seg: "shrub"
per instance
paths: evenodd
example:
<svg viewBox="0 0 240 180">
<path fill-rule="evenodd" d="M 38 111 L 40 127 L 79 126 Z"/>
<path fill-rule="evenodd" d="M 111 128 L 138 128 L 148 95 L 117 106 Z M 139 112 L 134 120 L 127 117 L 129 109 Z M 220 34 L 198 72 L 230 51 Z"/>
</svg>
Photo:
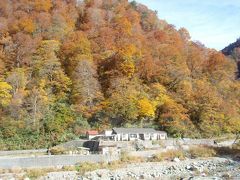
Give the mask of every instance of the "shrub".
<svg viewBox="0 0 240 180">
<path fill-rule="evenodd" d="M 189 153 L 191 157 L 191 158 L 204 157 L 212 157 L 216 156 L 216 152 L 213 148 L 204 146 L 200 147 L 193 147 L 189 149 Z"/>
<path fill-rule="evenodd" d="M 55 155 L 59 155 L 64 154 L 66 150 L 65 149 L 65 148 L 58 146 L 54 147 L 50 149 L 51 154 Z"/>
</svg>

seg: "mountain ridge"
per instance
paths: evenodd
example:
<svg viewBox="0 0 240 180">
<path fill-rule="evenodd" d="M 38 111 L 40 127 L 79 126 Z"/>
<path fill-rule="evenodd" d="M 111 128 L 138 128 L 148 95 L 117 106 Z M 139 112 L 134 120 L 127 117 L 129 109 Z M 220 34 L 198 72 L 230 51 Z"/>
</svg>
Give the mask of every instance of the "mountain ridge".
<svg viewBox="0 0 240 180">
<path fill-rule="evenodd" d="M 222 51 L 224 55 L 225 54 L 227 56 L 232 55 L 233 52 L 235 48 L 239 48 L 240 46 L 240 38 L 238 39 L 233 43 L 232 43 L 224 48 Z"/>
</svg>

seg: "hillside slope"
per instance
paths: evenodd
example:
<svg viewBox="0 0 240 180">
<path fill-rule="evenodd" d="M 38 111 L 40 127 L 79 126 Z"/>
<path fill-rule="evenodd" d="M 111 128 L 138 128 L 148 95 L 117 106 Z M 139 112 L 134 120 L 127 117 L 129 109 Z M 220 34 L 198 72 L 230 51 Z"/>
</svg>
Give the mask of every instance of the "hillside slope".
<svg viewBox="0 0 240 180">
<path fill-rule="evenodd" d="M 238 48 L 240 48 L 240 39 L 237 40 L 237 41 L 229 45 L 222 50 L 222 53 L 227 56 L 232 55 L 233 55 L 235 49 L 236 50 Z"/>
<path fill-rule="evenodd" d="M 149 10 L 146 6 L 125 0 L 88 0 L 84 1 L 66 0 L 1 0 L 0 5 L 0 132 L 1 148 L 43 147 L 73 138 L 91 127 L 98 129 L 109 128 L 113 126 L 149 126 L 164 130 L 173 135 L 178 136 L 205 137 L 238 132 L 240 128 L 239 96 L 240 92 L 240 84 L 235 79 L 236 66 L 234 62 L 229 61 L 223 54 L 191 41 L 188 31 L 184 28 L 178 29 L 164 21 L 157 18 L 156 12 Z"/>
<path fill-rule="evenodd" d="M 223 54 L 232 59 L 236 61 L 235 62 L 237 63 L 237 71 L 236 76 L 238 80 L 240 77 L 240 39 L 237 40 L 237 41 L 224 48 L 222 51 Z"/>
</svg>

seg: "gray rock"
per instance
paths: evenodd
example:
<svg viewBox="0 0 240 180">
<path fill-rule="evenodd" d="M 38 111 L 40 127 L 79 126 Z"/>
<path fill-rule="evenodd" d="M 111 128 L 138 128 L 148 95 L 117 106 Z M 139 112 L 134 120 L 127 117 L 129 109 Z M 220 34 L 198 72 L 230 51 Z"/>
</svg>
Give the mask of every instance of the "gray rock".
<svg viewBox="0 0 240 180">
<path fill-rule="evenodd" d="M 228 173 L 224 174 L 221 176 L 226 179 L 232 178 L 230 177 L 232 176 Z"/>
<path fill-rule="evenodd" d="M 175 162 L 180 162 L 180 159 L 175 157 L 173 160 Z"/>
</svg>

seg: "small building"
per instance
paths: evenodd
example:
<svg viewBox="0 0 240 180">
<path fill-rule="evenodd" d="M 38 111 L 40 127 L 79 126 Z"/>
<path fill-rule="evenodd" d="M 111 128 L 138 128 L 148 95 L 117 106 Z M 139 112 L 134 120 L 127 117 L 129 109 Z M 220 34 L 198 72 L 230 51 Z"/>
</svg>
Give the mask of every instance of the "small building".
<svg viewBox="0 0 240 180">
<path fill-rule="evenodd" d="M 113 130 L 112 134 L 114 135 L 115 141 L 132 141 L 137 139 L 146 140 L 157 140 L 166 139 L 167 137 L 167 133 L 163 131 L 156 131 L 155 129 L 151 128 L 113 128 Z"/>
<path fill-rule="evenodd" d="M 156 131 L 157 133 L 156 132 L 157 136 L 157 140 L 162 140 L 167 139 L 167 133 L 164 131 Z"/>
<path fill-rule="evenodd" d="M 88 140 L 90 140 L 98 136 L 99 135 L 98 131 L 94 130 L 90 130 L 86 132 L 86 136 Z"/>
<path fill-rule="evenodd" d="M 105 130 L 100 134 L 102 134 L 106 136 L 112 136 L 112 130 Z"/>
</svg>

